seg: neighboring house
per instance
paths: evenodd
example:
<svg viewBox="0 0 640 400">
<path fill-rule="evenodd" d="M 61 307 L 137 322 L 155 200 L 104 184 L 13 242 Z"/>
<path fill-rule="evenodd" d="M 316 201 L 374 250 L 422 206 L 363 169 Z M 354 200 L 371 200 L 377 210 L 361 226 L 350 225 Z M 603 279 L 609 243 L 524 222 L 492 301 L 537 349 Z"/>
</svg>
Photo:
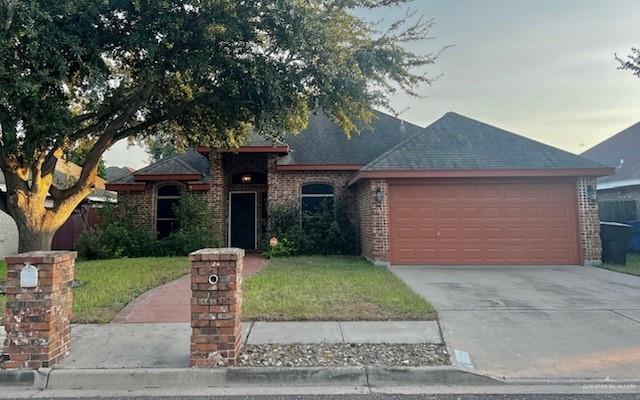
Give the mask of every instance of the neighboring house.
<svg viewBox="0 0 640 400">
<path fill-rule="evenodd" d="M 111 166 L 106 168 L 105 167 L 106 180 L 109 182 L 122 178 L 130 174 L 136 170 L 128 167 L 119 167 Z"/>
<path fill-rule="evenodd" d="M 612 220 L 620 222 L 638 219 L 640 214 L 640 123 L 637 123 L 600 143 L 583 153 L 582 156 L 597 162 L 615 167 L 615 175 L 598 178 L 597 182 L 598 196 L 601 207 L 601 216 L 603 220 Z"/>
<path fill-rule="evenodd" d="M 306 210 L 313 210 L 322 199 L 342 198 L 348 202 L 358 231 L 363 255 L 374 262 L 392 264 L 599 264 L 601 249 L 595 188 L 595 177 L 611 174 L 613 170 L 591 161 L 454 113 L 448 113 L 424 129 L 379 112 L 371 129 L 349 140 L 339 128 L 322 115 L 312 115 L 307 129 L 297 135 L 286 135 L 284 143 L 272 144 L 256 139 L 238 148 L 218 151 L 202 148 L 155 163 L 108 184 L 107 188 L 118 192 L 119 205 L 129 209 L 135 222 L 166 237 L 175 227 L 175 219 L 170 207 L 186 192 L 198 193 L 206 199 L 217 227 L 216 234 L 224 245 L 252 250 L 262 248 L 268 240 L 267 224 L 270 206 L 291 202 Z"/>
<path fill-rule="evenodd" d="M 53 244 L 53 249 L 73 249 L 76 239 L 86 227 L 88 220 L 96 221 L 89 209 L 104 203 L 114 203 L 116 199 L 116 193 L 105 190 L 106 180 L 98 178 L 95 189 L 58 231 L 54 237 Z M 18 252 L 18 232 L 16 224 L 8 214 L 0 211 L 0 259 Z M 56 187 L 65 188 L 70 186 L 77 180 L 82 168 L 76 164 L 62 160 L 57 163 L 53 181 Z M 0 196 L 7 192 L 4 174 L 0 170 Z M 53 199 L 46 199 L 46 207 L 53 207 Z"/>
</svg>

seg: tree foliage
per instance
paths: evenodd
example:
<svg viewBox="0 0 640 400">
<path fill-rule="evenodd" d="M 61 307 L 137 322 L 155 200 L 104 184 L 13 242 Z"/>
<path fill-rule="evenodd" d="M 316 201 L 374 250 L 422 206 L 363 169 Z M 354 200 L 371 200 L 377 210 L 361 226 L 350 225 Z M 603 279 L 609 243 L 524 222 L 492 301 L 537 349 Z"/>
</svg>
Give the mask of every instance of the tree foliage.
<svg viewBox="0 0 640 400">
<path fill-rule="evenodd" d="M 632 71 L 635 76 L 640 77 L 640 49 L 636 48 L 632 48 L 630 52 L 633 52 L 624 59 L 621 58 L 616 55 L 616 59 L 619 63 L 619 69 L 624 70 L 628 70 Z"/>
<path fill-rule="evenodd" d="M 160 131 L 145 137 L 145 138 L 137 143 L 144 147 L 149 157 L 151 163 L 156 162 L 183 152 L 187 149 L 184 143 L 178 143 L 177 137 L 169 132 Z"/>
<path fill-rule="evenodd" d="M 52 236 L 79 202 L 92 190 L 100 157 L 113 143 L 126 138 L 144 139 L 150 132 L 163 131 L 180 143 L 218 147 L 239 145 L 250 128 L 270 139 L 305 128 L 309 112 L 321 109 L 349 135 L 358 132 L 372 117 L 372 106 L 390 108 L 388 96 L 399 89 L 412 94 L 430 78 L 415 69 L 433 63 L 438 54 L 416 54 L 405 49 L 404 43 L 426 39 L 432 21 L 413 17 L 397 21 L 384 31 L 354 15 L 354 9 L 403 5 L 404 0 L 0 0 L 0 167 L 7 178 L 7 197 L 0 204 L 18 223 L 22 241 L 41 242 L 20 248 L 47 246 L 41 235 Z M 50 181 L 58 159 L 84 139 L 93 144 L 86 157 L 80 179 L 68 189 L 58 189 Z M 44 201 L 48 192 L 54 199 L 54 208 L 45 209 Z"/>
</svg>

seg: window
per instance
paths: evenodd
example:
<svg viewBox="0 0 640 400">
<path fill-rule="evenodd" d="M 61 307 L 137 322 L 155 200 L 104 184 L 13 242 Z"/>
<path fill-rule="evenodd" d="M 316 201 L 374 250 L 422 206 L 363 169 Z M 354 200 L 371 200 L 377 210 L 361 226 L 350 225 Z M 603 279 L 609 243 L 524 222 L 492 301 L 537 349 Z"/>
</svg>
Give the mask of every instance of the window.
<svg viewBox="0 0 640 400">
<path fill-rule="evenodd" d="M 303 213 L 310 214 L 317 213 L 322 204 L 330 208 L 333 208 L 334 202 L 334 191 L 332 186 L 327 184 L 307 184 L 302 186 L 301 201 L 301 209 Z"/>
<path fill-rule="evenodd" d="M 159 238 L 164 238 L 168 236 L 177 229 L 177 219 L 175 213 L 175 208 L 179 203 L 181 193 L 180 188 L 176 185 L 165 185 L 158 188 L 157 192 L 156 225 L 156 230 Z"/>
</svg>

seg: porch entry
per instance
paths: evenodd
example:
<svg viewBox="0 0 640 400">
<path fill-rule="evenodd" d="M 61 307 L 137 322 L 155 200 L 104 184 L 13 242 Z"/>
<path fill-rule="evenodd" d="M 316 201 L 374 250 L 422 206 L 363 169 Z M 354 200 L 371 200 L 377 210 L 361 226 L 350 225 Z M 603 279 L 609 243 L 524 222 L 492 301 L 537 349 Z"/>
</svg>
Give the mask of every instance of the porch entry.
<svg viewBox="0 0 640 400">
<path fill-rule="evenodd" d="M 229 209 L 230 220 L 229 227 L 229 246 L 249 250 L 256 250 L 256 230 L 257 226 L 256 221 L 257 214 L 256 209 L 256 192 L 230 192 Z"/>
</svg>

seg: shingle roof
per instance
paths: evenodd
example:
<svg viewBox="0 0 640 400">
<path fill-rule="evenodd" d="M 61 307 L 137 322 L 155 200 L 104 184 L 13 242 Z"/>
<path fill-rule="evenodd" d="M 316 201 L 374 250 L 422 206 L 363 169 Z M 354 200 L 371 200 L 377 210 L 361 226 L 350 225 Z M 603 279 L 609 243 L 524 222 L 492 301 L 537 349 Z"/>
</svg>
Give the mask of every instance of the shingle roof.
<svg viewBox="0 0 640 400">
<path fill-rule="evenodd" d="M 134 175 L 153 175 L 176 174 L 200 174 L 205 181 L 209 175 L 209 163 L 207 158 L 203 155 L 192 149 L 184 153 L 178 154 L 167 158 L 152 164 L 127 175 L 116 179 L 109 183 L 129 183 L 134 182 Z"/>
<path fill-rule="evenodd" d="M 291 134 L 286 135 L 284 141 L 291 148 L 288 156 L 280 158 L 278 165 L 297 164 L 366 164 L 403 140 L 419 132 L 422 128 L 381 112 L 375 112 L 375 117 L 371 124 L 371 128 L 351 137 L 351 139 L 347 138 L 343 131 L 324 114 L 311 115 L 306 129 L 295 135 Z"/>
<path fill-rule="evenodd" d="M 449 112 L 417 134 L 407 139 L 371 162 L 361 170 L 365 171 L 386 170 L 460 170 L 483 169 L 554 169 L 599 168 L 604 166 L 595 162 L 481 122 L 455 113 Z"/>
<path fill-rule="evenodd" d="M 582 154 L 582 156 L 597 162 L 616 167 L 616 175 L 599 178 L 597 183 L 609 183 L 618 181 L 635 180 L 640 179 L 640 121 L 588 150 Z"/>
<path fill-rule="evenodd" d="M 122 178 L 130 174 L 130 173 L 134 171 L 126 167 L 120 167 L 110 166 L 105 169 L 106 176 L 106 180 L 109 182 Z"/>
</svg>

